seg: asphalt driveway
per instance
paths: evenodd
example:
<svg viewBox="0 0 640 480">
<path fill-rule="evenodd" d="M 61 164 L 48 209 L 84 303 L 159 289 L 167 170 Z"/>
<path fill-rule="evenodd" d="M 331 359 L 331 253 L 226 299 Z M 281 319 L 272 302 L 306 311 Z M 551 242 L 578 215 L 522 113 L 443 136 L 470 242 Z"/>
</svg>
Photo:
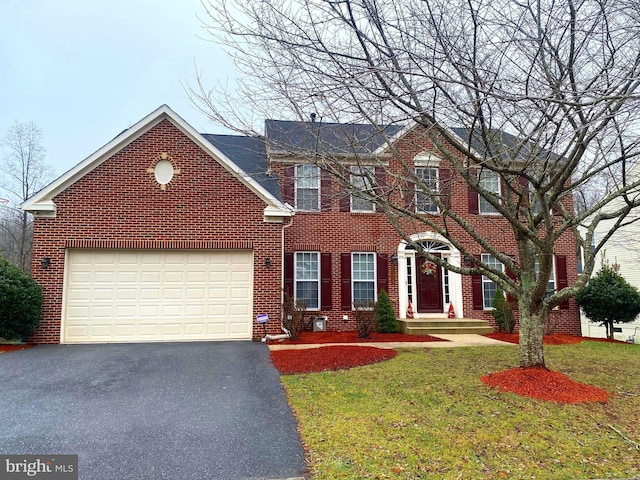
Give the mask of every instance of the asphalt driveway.
<svg viewBox="0 0 640 480">
<path fill-rule="evenodd" d="M 295 420 L 286 402 L 277 372 L 270 362 L 266 345 L 253 342 L 180 343 L 42 346 L 0 355 L 0 454 L 79 454 L 79 479 L 270 479 L 302 476 L 304 468 L 303 450 L 297 433 Z"/>
</svg>

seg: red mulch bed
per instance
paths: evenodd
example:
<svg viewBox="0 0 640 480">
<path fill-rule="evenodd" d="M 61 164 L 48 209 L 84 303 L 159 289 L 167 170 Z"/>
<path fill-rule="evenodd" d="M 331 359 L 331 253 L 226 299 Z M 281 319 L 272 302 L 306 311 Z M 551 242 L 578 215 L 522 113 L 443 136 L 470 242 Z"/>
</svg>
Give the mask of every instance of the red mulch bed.
<svg viewBox="0 0 640 480">
<path fill-rule="evenodd" d="M 610 392 L 593 386 L 576 382 L 561 374 L 542 367 L 530 367 L 528 368 L 516 368 L 481 377 L 482 382 L 489 386 L 502 391 L 535 398 L 542 400 L 560 403 L 607 402 Z"/>
<path fill-rule="evenodd" d="M 551 334 L 543 336 L 544 345 L 560 345 L 577 344 L 586 340 L 591 341 L 596 341 L 616 343 L 627 343 L 619 340 L 611 340 L 604 338 L 597 338 L 585 337 L 563 334 Z M 486 337 L 515 344 L 519 343 L 519 333 L 490 333 L 483 335 Z"/>
<path fill-rule="evenodd" d="M 356 331 L 336 332 L 315 332 L 303 331 L 297 340 L 286 339 L 282 343 L 289 344 L 314 344 L 337 343 L 357 343 L 380 342 L 422 342 L 445 341 L 446 340 L 426 335 L 408 335 L 400 333 L 372 333 L 367 339 L 359 339 Z"/>
<path fill-rule="evenodd" d="M 28 348 L 34 347 L 36 345 L 34 344 L 0 344 L 0 352 L 6 352 L 18 350 L 22 350 Z"/>
<path fill-rule="evenodd" d="M 390 359 L 396 356 L 398 352 L 392 349 L 385 349 L 373 347 L 355 346 L 330 346 L 304 349 L 270 351 L 272 361 L 277 369 L 283 374 L 308 373 L 330 370 L 338 370 L 371 364 Z"/>
</svg>

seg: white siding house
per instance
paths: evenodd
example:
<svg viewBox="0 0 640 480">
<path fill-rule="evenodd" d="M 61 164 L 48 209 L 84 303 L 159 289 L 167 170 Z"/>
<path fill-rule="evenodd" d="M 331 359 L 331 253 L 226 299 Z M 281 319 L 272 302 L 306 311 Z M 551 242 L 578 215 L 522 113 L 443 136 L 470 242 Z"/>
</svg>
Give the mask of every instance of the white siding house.
<svg viewBox="0 0 640 480">
<path fill-rule="evenodd" d="M 627 221 L 638 220 L 621 228 L 608 240 L 604 248 L 597 253 L 593 276 L 600 270 L 603 260 L 610 265 L 619 264 L 619 273 L 633 286 L 640 289 L 640 212 L 637 208 L 628 216 Z M 640 315 L 634 322 L 628 323 L 614 324 L 614 327 L 622 328 L 622 332 L 615 333 L 614 337 L 619 340 L 627 341 L 635 335 L 635 343 L 640 343 Z M 589 322 L 585 315 L 581 313 L 581 327 L 583 336 L 602 338 L 606 337 L 606 330 L 597 323 Z M 605 220 L 600 223 L 595 231 L 595 243 L 599 243 L 616 220 Z M 638 168 L 634 168 L 629 174 L 638 172 Z M 614 202 L 619 206 L 619 202 Z"/>
</svg>

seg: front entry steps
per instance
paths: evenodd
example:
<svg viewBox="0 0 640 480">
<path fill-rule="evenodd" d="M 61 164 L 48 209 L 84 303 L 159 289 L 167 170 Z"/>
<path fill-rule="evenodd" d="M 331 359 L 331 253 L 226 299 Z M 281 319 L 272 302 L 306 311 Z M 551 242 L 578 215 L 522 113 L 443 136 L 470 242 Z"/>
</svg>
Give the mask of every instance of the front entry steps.
<svg viewBox="0 0 640 480">
<path fill-rule="evenodd" d="M 495 332 L 487 320 L 483 320 L 459 318 L 451 319 L 443 317 L 441 318 L 398 319 L 399 328 L 402 333 L 410 335 L 426 335 L 449 334 L 482 334 Z"/>
</svg>

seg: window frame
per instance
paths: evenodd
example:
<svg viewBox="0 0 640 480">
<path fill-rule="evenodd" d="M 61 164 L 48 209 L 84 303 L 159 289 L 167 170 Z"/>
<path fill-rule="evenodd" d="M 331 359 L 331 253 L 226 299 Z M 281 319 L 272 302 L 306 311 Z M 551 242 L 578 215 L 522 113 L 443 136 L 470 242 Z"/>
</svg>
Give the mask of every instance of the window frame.
<svg viewBox="0 0 640 480">
<path fill-rule="evenodd" d="M 493 298 L 498 287 L 496 283 L 485 275 L 482 275 L 482 288 L 483 306 L 483 310 L 493 310 Z M 502 274 L 505 270 L 504 264 L 490 254 L 484 253 L 481 256 L 481 263 L 492 266 L 496 269 L 499 264 Z M 487 298 L 485 290 L 485 285 L 492 285 L 496 285 L 490 298 Z M 495 264 L 492 262 L 490 263 L 491 259 L 497 263 Z"/>
<path fill-rule="evenodd" d="M 498 173 L 488 169 L 484 169 L 479 172 L 478 177 L 478 182 L 479 186 L 486 190 L 487 190 L 499 197 L 500 197 L 502 193 L 502 188 L 500 176 Z M 499 215 L 500 213 L 495 207 L 488 202 L 488 200 L 478 193 L 478 213 L 482 215 Z M 488 189 L 486 185 L 483 182 L 483 174 L 484 176 L 488 175 L 495 176 L 497 183 L 497 189 L 495 190 Z M 491 210 L 489 211 L 483 211 L 483 206 Z M 498 201 L 500 202 L 500 200 L 498 197 Z"/>
<path fill-rule="evenodd" d="M 351 188 L 360 190 L 367 187 L 365 184 L 375 178 L 375 167 L 370 165 L 352 165 L 349 169 L 349 180 Z M 369 188 L 372 193 L 372 198 L 368 200 L 351 194 L 349 207 L 351 212 L 356 213 L 376 213 L 376 204 L 373 195 L 375 185 L 371 184 Z M 354 198 L 356 202 L 370 202 L 371 206 L 371 209 L 358 209 L 354 208 Z M 354 178 L 359 182 L 363 182 L 363 185 L 354 184 Z M 364 171 L 368 172 L 365 174 L 361 173 Z"/>
<path fill-rule="evenodd" d="M 422 165 L 414 167 L 414 175 L 424 184 L 424 177 L 419 175 L 418 171 L 432 170 L 435 171 L 435 187 L 430 191 L 435 195 L 439 195 L 440 183 L 440 170 L 438 166 L 434 165 Z M 421 194 L 426 195 L 429 194 L 420 188 L 415 188 L 415 207 L 417 213 L 434 215 L 440 213 L 440 210 L 437 204 L 427 197 L 425 197 L 426 201 L 432 204 L 434 211 L 423 210 L 421 207 L 421 203 L 419 200 Z"/>
<path fill-rule="evenodd" d="M 321 257 L 320 252 L 314 251 L 297 251 L 293 253 L 294 257 L 293 274 L 294 272 L 293 283 L 293 291 L 294 301 L 297 303 L 299 299 L 298 296 L 298 282 L 313 283 L 317 284 L 317 307 L 306 306 L 306 310 L 315 311 L 321 310 L 321 287 L 322 289 Z M 317 275 L 317 279 L 298 279 L 298 255 L 315 255 L 317 268 L 316 271 Z"/>
<path fill-rule="evenodd" d="M 552 257 L 552 270 L 549 281 L 548 281 L 546 290 L 545 299 L 553 295 L 557 290 L 557 282 L 556 260 L 555 253 Z M 534 261 L 534 269 L 537 281 L 539 274 L 539 261 L 537 256 Z M 551 283 L 553 285 L 553 289 L 549 288 Z"/>
<path fill-rule="evenodd" d="M 307 212 L 316 212 L 321 210 L 321 176 L 319 167 L 317 165 L 305 164 L 296 164 L 294 174 L 294 202 L 296 211 Z M 316 199 L 316 207 L 313 209 L 305 209 L 299 207 L 299 197 L 298 190 L 313 190 L 317 190 Z M 299 186 L 299 181 L 303 179 L 313 179 L 314 177 L 316 181 L 316 187 L 303 187 Z M 303 175 L 298 173 L 301 168 L 310 168 L 315 169 L 316 175 Z"/>
<path fill-rule="evenodd" d="M 351 252 L 351 301 L 353 309 L 357 308 L 356 302 L 355 287 L 356 283 L 371 283 L 373 287 L 373 297 L 371 301 L 375 304 L 377 301 L 378 294 L 377 289 L 377 254 L 374 252 Z M 371 256 L 372 260 L 372 271 L 373 279 L 356 279 L 355 257 L 360 255 L 367 256 Z M 372 304 L 371 308 L 373 308 Z"/>
</svg>

